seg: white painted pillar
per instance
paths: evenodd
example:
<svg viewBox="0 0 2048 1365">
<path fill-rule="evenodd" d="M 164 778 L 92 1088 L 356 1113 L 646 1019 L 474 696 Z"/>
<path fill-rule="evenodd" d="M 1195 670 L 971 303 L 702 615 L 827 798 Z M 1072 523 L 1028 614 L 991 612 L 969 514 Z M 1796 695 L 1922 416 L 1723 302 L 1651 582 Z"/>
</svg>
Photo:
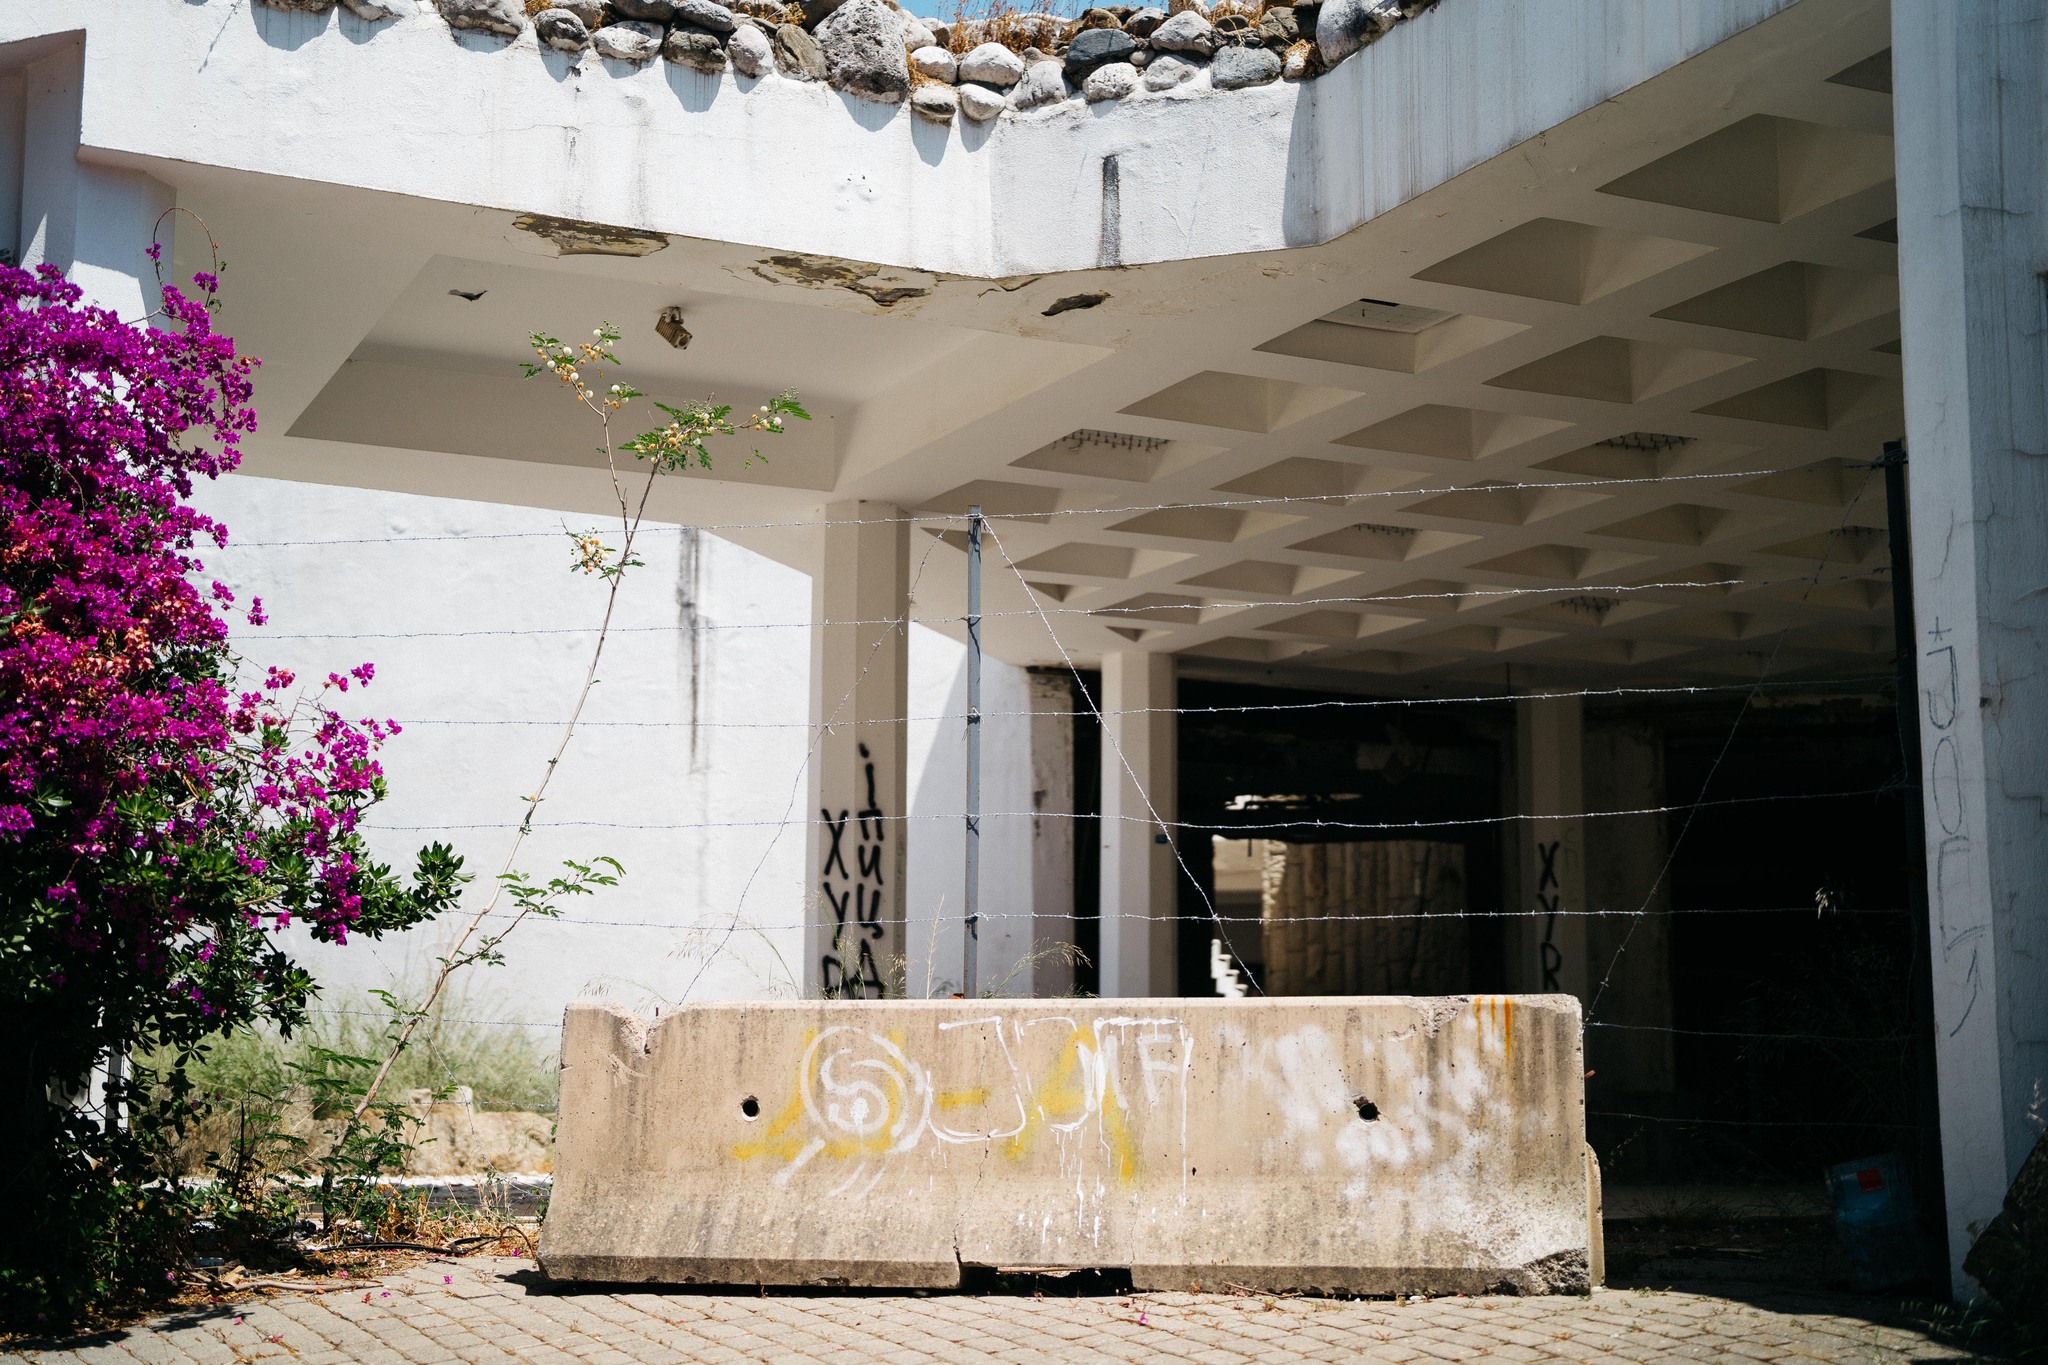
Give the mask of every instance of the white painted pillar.
<svg viewBox="0 0 2048 1365">
<path fill-rule="evenodd" d="M 172 189 L 138 172 L 84 163 L 78 159 L 82 87 L 82 52 L 74 47 L 30 64 L 23 73 L 17 226 L 12 234 L 21 265 L 56 264 L 83 290 L 87 301 L 110 309 L 127 321 L 140 321 L 158 306 L 156 272 L 146 254 L 155 232 L 164 245 L 164 279 L 172 279 L 172 223 L 157 224 L 176 201 Z M 11 120 L 0 114 L 0 135 Z"/>
<path fill-rule="evenodd" d="M 1172 655 L 1130 651 L 1107 653 L 1102 660 L 1102 841 L 1100 871 L 1100 994 L 1104 997 L 1165 997 L 1177 994 L 1175 953 L 1178 876 L 1170 826 L 1177 817 L 1177 732 L 1175 667 Z"/>
<path fill-rule="evenodd" d="M 811 818 L 806 901 L 810 926 L 806 971 L 807 993 L 869 998 L 901 994 L 897 981 L 906 952 L 904 881 L 907 813 L 908 527 L 898 507 L 869 501 L 829 505 L 818 572 L 813 577 Z"/>
<path fill-rule="evenodd" d="M 1952 1284 L 1959 1296 L 1976 1292 L 1960 1268 L 1976 1226 L 1998 1213 L 2007 1186 L 2039 1135 L 2030 1112 L 2048 1087 L 2048 648 L 2048 408 L 2043 269 L 2048 269 L 2042 32 L 2048 28 L 2048 0 L 1893 0 L 1894 97 L 1905 397 L 1921 724 L 1937 1067 Z"/>
<path fill-rule="evenodd" d="M 1523 904 L 1517 908 L 1534 913 L 1516 938 L 1524 947 L 1511 975 L 1529 991 L 1569 993 L 1586 1002 L 1590 990 L 1585 918 L 1584 855 L 1583 709 L 1581 697 L 1535 694 L 1517 702 L 1519 813 L 1532 818 L 1520 822 L 1520 882 Z"/>
</svg>

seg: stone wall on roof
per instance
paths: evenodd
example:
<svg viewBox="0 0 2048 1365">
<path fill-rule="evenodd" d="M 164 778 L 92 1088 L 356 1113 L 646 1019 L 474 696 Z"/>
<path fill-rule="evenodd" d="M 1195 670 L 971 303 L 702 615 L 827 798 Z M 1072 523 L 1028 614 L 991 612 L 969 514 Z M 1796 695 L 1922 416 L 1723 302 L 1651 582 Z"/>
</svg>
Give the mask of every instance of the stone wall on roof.
<svg viewBox="0 0 2048 1365">
<path fill-rule="evenodd" d="M 516 38 L 531 28 L 540 47 L 609 62 L 641 64 L 662 60 L 716 76 L 731 71 L 744 90 L 763 80 L 819 81 L 856 98 L 887 104 L 908 102 L 915 116 L 942 125 L 963 118 L 978 124 L 1071 103 L 1095 104 L 1164 94 L 1224 92 L 1281 81 L 1313 79 L 1438 0 L 1317 0 L 1291 5 L 1252 0 L 1171 0 L 1167 8 L 1114 5 L 1089 9 L 1076 19 L 1038 12 L 1007 12 L 953 23 L 917 18 L 892 0 L 469 0 L 432 0 L 434 12 L 451 27 Z M 416 12 L 413 0 L 258 0 L 273 8 L 323 14 L 339 4 L 374 24 Z"/>
</svg>

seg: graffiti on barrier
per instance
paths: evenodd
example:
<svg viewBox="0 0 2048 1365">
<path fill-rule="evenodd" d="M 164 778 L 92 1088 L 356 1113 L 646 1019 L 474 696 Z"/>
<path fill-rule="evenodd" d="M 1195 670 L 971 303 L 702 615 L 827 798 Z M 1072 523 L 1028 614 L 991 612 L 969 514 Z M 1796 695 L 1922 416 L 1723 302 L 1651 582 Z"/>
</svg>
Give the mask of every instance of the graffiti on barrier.
<svg viewBox="0 0 2048 1365">
<path fill-rule="evenodd" d="M 1009 1160 L 1021 1160 L 1045 1142 L 1098 1144 L 1111 1175 L 1125 1184 L 1137 1178 L 1141 1158 L 1129 1118 L 1134 1107 L 1170 1110 L 1184 1142 L 1192 1038 L 1181 1020 L 1119 1017 L 1080 1022 L 1067 1016 L 989 1017 L 939 1022 L 941 1035 L 967 1035 L 964 1048 L 949 1036 L 944 1050 L 958 1076 L 912 1058 L 901 1036 L 844 1024 L 808 1034 L 788 1098 L 758 1138 L 735 1145 L 736 1158 L 780 1160 L 782 1181 L 816 1161 L 861 1163 L 915 1150 L 926 1144 L 985 1144 Z"/>
</svg>

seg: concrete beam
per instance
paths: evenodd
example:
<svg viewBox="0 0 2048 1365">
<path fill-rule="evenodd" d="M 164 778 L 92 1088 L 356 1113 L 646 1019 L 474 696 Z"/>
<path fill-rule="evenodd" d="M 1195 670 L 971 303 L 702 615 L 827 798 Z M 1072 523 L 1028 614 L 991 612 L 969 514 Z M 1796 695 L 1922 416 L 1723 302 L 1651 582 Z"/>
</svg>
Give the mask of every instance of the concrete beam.
<svg viewBox="0 0 2048 1365">
<path fill-rule="evenodd" d="M 651 1024 L 609 1004 L 577 1004 L 567 1012 L 554 1188 L 538 1254 L 546 1275 L 566 1280 L 950 1287 L 965 1266 L 1128 1267 L 1136 1288 L 1181 1290 L 1230 1282 L 1273 1291 L 1418 1292 L 1584 1292 L 1597 1254 L 1583 1116 L 1578 1004 L 1567 996 L 1302 1001 L 1028 1001 L 800 1002 L 691 1006 Z"/>
<path fill-rule="evenodd" d="M 1976 1289 L 1959 1269 L 1975 1229 L 1998 1212 L 2006 1187 L 2040 1134 L 2034 1115 L 2048 1072 L 2048 804 L 2048 543 L 2040 524 L 2048 499 L 2048 349 L 2042 327 L 2048 225 L 2042 113 L 2048 90 L 2042 47 L 2048 4 L 2035 0 L 1956 5 L 1940 0 L 1895 0 L 1893 8 L 1901 298 L 1923 768 L 1937 1062 L 1953 1285 L 1960 1295 Z"/>
<path fill-rule="evenodd" d="M 146 253 L 155 235 L 164 244 L 167 279 L 173 244 L 172 223 L 157 224 L 176 202 L 174 190 L 145 174 L 79 161 L 83 92 L 83 51 L 71 45 L 27 65 L 19 79 L 19 114 L 4 111 L 15 91 L 0 88 L 0 143 L 18 130 L 17 150 L 0 153 L 0 176 L 11 162 L 18 166 L 18 191 L 0 195 L 0 209 L 11 202 L 18 215 L 11 231 L 0 233 L 0 245 L 13 247 L 23 267 L 54 264 L 84 291 L 87 301 L 110 309 L 126 320 L 139 320 L 154 310 L 160 301 L 154 268 Z"/>
<path fill-rule="evenodd" d="M 898 507 L 869 501 L 827 506 L 819 570 L 813 577 L 811 823 L 808 843 L 810 948 L 806 961 L 807 993 L 872 998 L 899 993 L 890 982 L 906 956 L 904 880 L 907 836 L 907 730 L 909 526 Z"/>
</svg>

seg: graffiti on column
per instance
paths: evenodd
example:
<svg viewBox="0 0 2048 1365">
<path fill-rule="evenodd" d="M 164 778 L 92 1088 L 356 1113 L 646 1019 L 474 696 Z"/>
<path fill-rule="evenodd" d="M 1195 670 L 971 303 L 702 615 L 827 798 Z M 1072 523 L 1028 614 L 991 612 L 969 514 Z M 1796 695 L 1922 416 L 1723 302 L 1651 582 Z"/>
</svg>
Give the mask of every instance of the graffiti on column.
<svg viewBox="0 0 2048 1365">
<path fill-rule="evenodd" d="M 1954 645 L 1940 643 L 1953 632 L 1943 628 L 1937 616 L 1927 634 L 1936 647 L 1925 651 L 1924 692 L 1928 723 L 1938 737 L 1925 763 L 1926 806 L 1941 827 L 1941 836 L 1933 851 L 1933 874 L 1930 879 L 1933 919 L 1944 964 L 1968 950 L 1968 961 L 1963 973 L 1969 994 L 1948 1034 L 1953 1038 L 1971 1017 L 1981 989 L 1978 940 L 1987 929 L 1977 913 L 1978 899 L 1971 884 L 1971 839 L 1967 826 L 1960 751 L 1953 730 L 1959 714 L 1960 680 Z"/>
<path fill-rule="evenodd" d="M 1539 909 L 1544 915 L 1544 936 L 1539 948 L 1542 973 L 1542 990 L 1550 992 L 1561 990 L 1559 975 L 1563 962 L 1562 953 L 1553 940 L 1561 902 L 1561 880 L 1558 868 L 1561 840 L 1536 844 L 1541 866 L 1536 895 Z"/>
<path fill-rule="evenodd" d="M 884 844 L 886 819 L 877 799 L 875 765 L 864 743 L 859 747 L 866 802 L 857 810 L 842 807 L 836 814 L 828 807 L 820 811 L 826 829 L 820 887 L 833 917 L 831 940 L 820 964 L 823 991 L 827 997 L 880 998 L 886 994 L 874 953 L 874 943 L 883 937 Z M 852 861 L 848 859 L 848 837 L 853 838 Z"/>
</svg>

